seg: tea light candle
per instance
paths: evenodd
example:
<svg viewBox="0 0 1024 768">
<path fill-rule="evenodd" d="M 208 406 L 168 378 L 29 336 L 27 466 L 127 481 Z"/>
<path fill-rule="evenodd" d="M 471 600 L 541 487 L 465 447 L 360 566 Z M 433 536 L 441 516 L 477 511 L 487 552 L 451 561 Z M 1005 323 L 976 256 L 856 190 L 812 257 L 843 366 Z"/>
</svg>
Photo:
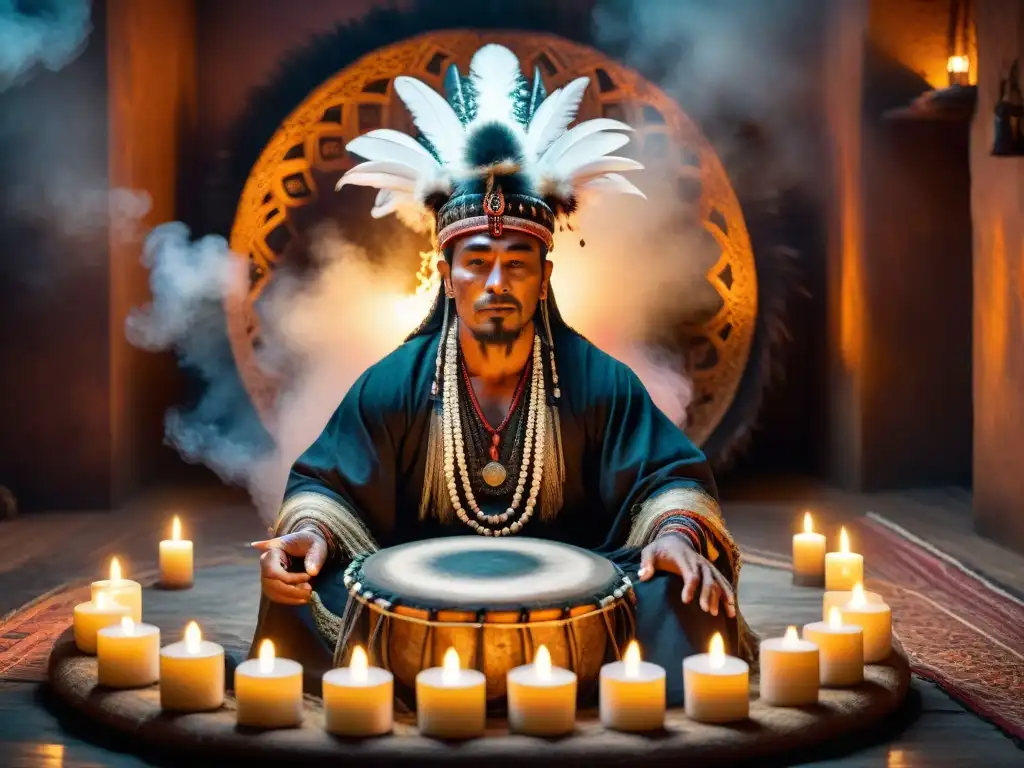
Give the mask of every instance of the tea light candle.
<svg viewBox="0 0 1024 768">
<path fill-rule="evenodd" d="M 110 626 L 119 624 L 122 618 L 129 615 L 130 611 L 128 607 L 115 602 L 105 592 L 100 592 L 95 596 L 95 600 L 77 604 L 74 609 L 74 634 L 76 645 L 81 652 L 94 655 L 97 651 L 97 630 Z"/>
<path fill-rule="evenodd" d="M 823 594 L 822 609 L 822 620 L 826 622 L 832 608 L 835 607 L 842 609 L 853 598 L 853 591 L 852 590 L 828 591 Z M 869 603 L 884 603 L 883 599 L 880 594 L 868 591 L 864 591 L 864 598 Z"/>
<path fill-rule="evenodd" d="M 767 705 L 781 707 L 795 707 L 815 704 L 818 700 L 820 675 L 819 668 L 819 649 L 813 642 L 799 639 L 795 625 L 787 629 L 783 638 L 766 639 L 760 643 L 760 697 Z"/>
<path fill-rule="evenodd" d="M 136 624 L 130 616 L 124 616 L 119 624 L 98 630 L 97 641 L 98 683 L 111 688 L 136 688 L 148 686 L 158 681 L 160 673 L 159 653 L 160 649 L 160 633 L 156 626 L 145 624 Z"/>
<path fill-rule="evenodd" d="M 728 656 L 725 652 L 723 639 L 720 633 L 716 633 L 711 640 L 708 653 L 690 656 L 683 660 L 685 710 L 688 717 L 698 722 L 709 723 L 726 723 L 746 719 L 749 715 L 749 665 L 737 657 Z"/>
<path fill-rule="evenodd" d="M 224 649 L 218 644 L 203 640 L 199 626 L 196 622 L 190 622 L 186 628 L 183 641 L 168 645 L 160 651 L 160 690 L 161 706 L 164 710 L 196 712 L 219 709 L 224 702 L 225 680 L 225 664 Z"/>
<path fill-rule="evenodd" d="M 303 714 L 302 665 L 292 660 L 275 658 L 275 650 L 272 641 L 265 639 L 260 646 L 257 659 L 249 659 L 236 668 L 234 684 L 237 707 L 237 725 L 266 729 L 297 727 L 302 723 Z"/>
<path fill-rule="evenodd" d="M 825 559 L 825 588 L 830 591 L 843 590 L 851 590 L 856 583 L 863 582 L 863 556 L 850 551 L 849 537 L 844 526 L 840 533 L 840 551 L 826 554 Z"/>
<path fill-rule="evenodd" d="M 843 687 L 857 685 L 863 681 L 863 633 L 860 627 L 844 623 L 839 608 L 833 607 L 830 612 L 828 622 L 817 622 L 805 625 L 803 629 L 803 637 L 817 645 L 819 649 L 820 673 L 820 682 L 823 687 Z"/>
<path fill-rule="evenodd" d="M 552 666 L 550 654 L 546 646 L 540 645 L 533 663 L 514 668 L 507 673 L 508 721 L 511 732 L 537 736 L 551 736 L 562 735 L 572 732 L 575 726 L 575 719 L 577 688 L 577 676 L 572 671 Z"/>
<path fill-rule="evenodd" d="M 892 640 L 891 623 L 891 611 L 888 605 L 881 601 L 871 602 L 866 599 L 866 595 L 861 584 L 856 584 L 853 590 L 851 600 L 841 608 L 841 612 L 843 623 L 859 626 L 863 630 L 864 653 L 864 663 L 872 663 L 881 661 L 888 657 L 891 651 Z"/>
<path fill-rule="evenodd" d="M 91 587 L 91 600 L 95 603 L 100 592 L 105 592 L 110 599 L 127 607 L 130 616 L 137 625 L 142 620 L 142 598 L 141 585 L 137 582 L 123 578 L 120 564 L 117 557 L 111 559 L 109 579 L 92 582 Z"/>
<path fill-rule="evenodd" d="M 325 709 L 325 727 L 328 732 L 341 736 L 356 737 L 378 736 L 391 732 L 393 725 L 393 675 L 385 669 L 369 666 L 367 656 L 362 647 L 355 647 L 353 651 L 349 667 L 328 670 L 322 677 L 322 692 Z"/>
<path fill-rule="evenodd" d="M 793 562 L 793 583 L 800 586 L 823 586 L 825 579 L 825 566 L 826 540 L 824 534 L 813 532 L 813 523 L 810 512 L 805 512 L 803 524 L 803 532 L 795 534 L 793 538 L 792 558 Z"/>
<path fill-rule="evenodd" d="M 167 588 L 179 589 L 191 587 L 193 583 L 193 542 L 181 538 L 181 524 L 179 518 L 175 516 L 172 522 L 171 539 L 159 542 L 159 556 L 160 586 Z"/>
<path fill-rule="evenodd" d="M 608 663 L 601 668 L 599 678 L 599 708 L 601 724 L 606 728 L 627 732 L 640 732 L 664 729 L 666 698 L 666 678 L 664 668 L 653 663 L 642 661 L 639 646 L 634 639 L 628 646 L 621 662 Z"/>
<path fill-rule="evenodd" d="M 466 739 L 482 735 L 485 727 L 486 701 L 486 676 L 479 671 L 460 668 L 460 660 L 456 650 L 451 646 L 445 653 L 442 667 L 435 667 L 420 671 L 416 677 L 416 703 L 418 728 L 423 735 L 445 739 Z"/>
</svg>

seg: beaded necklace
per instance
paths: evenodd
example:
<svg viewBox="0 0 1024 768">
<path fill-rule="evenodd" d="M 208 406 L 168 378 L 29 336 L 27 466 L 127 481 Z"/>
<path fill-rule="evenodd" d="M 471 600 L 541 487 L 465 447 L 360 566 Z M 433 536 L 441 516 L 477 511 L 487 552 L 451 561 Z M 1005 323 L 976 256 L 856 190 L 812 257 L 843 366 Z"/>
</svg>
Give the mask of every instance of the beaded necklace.
<svg viewBox="0 0 1024 768">
<path fill-rule="evenodd" d="M 500 486 L 505 482 L 508 472 L 500 460 L 499 448 L 503 433 L 507 427 L 521 400 L 530 368 L 529 364 L 525 365 L 508 410 L 504 418 L 498 427 L 492 427 L 484 414 L 476 396 L 470 376 L 463 359 L 461 367 L 466 390 L 476 416 L 485 430 L 491 437 L 488 453 L 490 460 L 484 467 L 481 473 L 482 478 L 487 485 L 493 488 Z"/>
<path fill-rule="evenodd" d="M 518 481 L 510 504 L 504 513 L 496 515 L 485 514 L 480 508 L 473 493 L 467 465 L 458 396 L 458 321 L 454 320 L 447 332 L 445 343 L 444 375 L 442 390 L 442 425 L 445 478 L 453 507 L 460 520 L 480 535 L 489 536 L 506 536 L 519 531 L 533 515 L 541 486 L 545 451 L 546 419 L 543 413 L 545 398 L 540 337 L 535 335 L 532 360 L 530 395 L 522 460 Z M 515 519 L 525 491 L 528 478 L 530 487 L 524 510 Z M 464 507 L 460 498 L 458 480 L 461 480 L 462 494 L 469 512 Z"/>
</svg>

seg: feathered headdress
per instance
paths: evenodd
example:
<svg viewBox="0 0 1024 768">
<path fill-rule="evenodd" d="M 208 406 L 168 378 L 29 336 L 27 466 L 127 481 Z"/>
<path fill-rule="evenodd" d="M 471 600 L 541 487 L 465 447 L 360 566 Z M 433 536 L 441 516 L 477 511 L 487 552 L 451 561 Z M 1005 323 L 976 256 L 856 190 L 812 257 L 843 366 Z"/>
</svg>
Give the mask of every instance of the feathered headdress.
<svg viewBox="0 0 1024 768">
<path fill-rule="evenodd" d="M 415 138 L 392 129 L 375 129 L 347 144 L 348 151 L 368 160 L 353 167 L 338 181 L 338 190 L 347 183 L 380 189 L 371 213 L 376 219 L 392 213 L 430 222 L 434 226 L 439 251 L 458 236 L 487 230 L 496 237 L 505 229 L 522 231 L 540 238 L 550 250 L 558 221 L 576 211 L 579 195 L 594 193 L 644 194 L 619 173 L 644 167 L 634 160 L 608 154 L 628 143 L 629 125 L 609 118 L 591 119 L 570 129 L 590 78 L 581 77 L 547 95 L 539 70 L 535 71 L 532 85 L 523 77 L 516 54 L 501 45 L 489 44 L 477 50 L 465 78 L 453 63 L 445 77 L 447 100 L 421 81 L 407 76 L 395 78 L 394 89 L 410 112 L 420 135 Z"/>
</svg>

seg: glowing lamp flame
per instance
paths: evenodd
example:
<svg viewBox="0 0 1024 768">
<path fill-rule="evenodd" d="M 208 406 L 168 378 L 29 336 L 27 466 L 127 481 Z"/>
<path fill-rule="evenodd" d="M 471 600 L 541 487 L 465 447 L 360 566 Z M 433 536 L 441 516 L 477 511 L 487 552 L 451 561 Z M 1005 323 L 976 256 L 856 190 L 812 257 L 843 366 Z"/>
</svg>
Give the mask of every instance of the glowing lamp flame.
<svg viewBox="0 0 1024 768">
<path fill-rule="evenodd" d="M 120 626 L 123 632 L 127 635 L 133 635 L 135 628 L 135 623 L 131 617 L 125 616 L 121 618 Z"/>
<path fill-rule="evenodd" d="M 813 527 L 812 518 L 810 512 L 805 512 L 803 523 L 803 529 L 804 533 L 813 533 Z"/>
<path fill-rule="evenodd" d="M 837 606 L 832 606 L 828 615 L 828 627 L 832 630 L 837 630 L 841 629 L 843 625 L 843 621 L 841 613 Z"/>
<path fill-rule="evenodd" d="M 947 63 L 947 72 L 951 74 L 965 74 L 969 72 L 970 66 L 969 58 L 964 55 L 955 55 L 949 57 Z"/>
<path fill-rule="evenodd" d="M 843 528 L 842 526 L 840 534 L 840 552 L 844 554 L 850 554 L 850 544 L 848 535 L 844 526 Z"/>
<path fill-rule="evenodd" d="M 797 629 L 795 626 L 789 626 L 783 638 L 783 647 L 794 647 L 799 639 Z"/>
<path fill-rule="evenodd" d="M 181 532 L 181 526 L 180 519 L 176 515 L 172 522 L 172 526 L 171 541 L 180 541 L 182 533 Z"/>
<path fill-rule="evenodd" d="M 192 621 L 186 627 L 184 635 L 184 640 L 187 654 L 199 654 L 202 637 L 200 628 L 196 622 Z"/>
<path fill-rule="evenodd" d="M 551 676 L 552 665 L 551 656 L 546 646 L 542 644 L 538 648 L 534 662 L 534 664 L 538 677 L 542 680 L 549 680 Z"/>
<path fill-rule="evenodd" d="M 364 649 L 360 646 L 356 646 L 353 650 L 349 666 L 353 678 L 359 682 L 366 682 L 368 675 L 368 658 Z"/>
<path fill-rule="evenodd" d="M 258 653 L 258 661 L 259 671 L 264 674 L 268 674 L 273 671 L 275 658 L 275 648 L 273 642 L 268 639 L 264 639 L 260 645 Z"/>
<path fill-rule="evenodd" d="M 861 608 L 865 607 L 867 603 L 866 596 L 862 583 L 859 582 L 854 585 L 851 598 L 849 602 L 849 606 L 855 608 Z"/>
<path fill-rule="evenodd" d="M 725 662 L 725 653 L 724 642 L 721 634 L 716 632 L 710 641 L 709 652 L 709 663 L 712 668 L 721 668 Z"/>
<path fill-rule="evenodd" d="M 442 681 L 449 684 L 455 683 L 459 679 L 460 673 L 460 659 L 455 647 L 449 647 L 443 658 L 442 671 Z"/>
<path fill-rule="evenodd" d="M 639 668 L 641 660 L 640 648 L 637 642 L 633 639 L 629 644 L 624 654 L 623 659 L 625 675 L 628 678 L 635 678 L 639 676 Z"/>
<path fill-rule="evenodd" d="M 118 581 L 122 580 L 122 572 L 118 557 L 114 557 L 111 559 L 110 570 L 110 581 Z"/>
</svg>

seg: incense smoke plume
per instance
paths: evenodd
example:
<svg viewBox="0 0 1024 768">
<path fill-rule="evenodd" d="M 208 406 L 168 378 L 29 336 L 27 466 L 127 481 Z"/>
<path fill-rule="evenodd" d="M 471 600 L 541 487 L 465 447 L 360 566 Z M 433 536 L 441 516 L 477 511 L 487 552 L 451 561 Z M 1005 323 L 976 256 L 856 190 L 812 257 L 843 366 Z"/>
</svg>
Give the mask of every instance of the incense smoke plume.
<svg viewBox="0 0 1024 768">
<path fill-rule="evenodd" d="M 38 67 L 56 71 L 71 63 L 82 52 L 91 30 L 91 4 L 89 0 L 37 0 L 30 2 L 15 0 L 0 0 L 0 93 L 16 85 L 26 82 Z"/>
<path fill-rule="evenodd" d="M 206 463 L 226 481 L 247 486 L 266 520 L 275 518 L 289 466 L 316 437 L 341 398 L 363 370 L 392 350 L 424 318 L 434 294 L 429 290 L 412 296 L 417 255 L 380 250 L 384 263 L 347 241 L 338 227 L 324 225 L 311 237 L 313 269 L 300 274 L 281 264 L 258 302 L 262 336 L 257 360 L 264 374 L 277 380 L 280 391 L 274 410 L 261 421 L 246 395 L 227 340 L 222 296 L 246 290 L 245 259 L 230 252 L 223 238 L 192 240 L 182 224 L 159 227 L 148 239 L 145 259 L 151 271 L 152 304 L 131 316 L 127 329 L 133 342 L 150 350 L 171 349 L 208 385 L 205 394 L 194 407 L 178 409 L 167 415 L 167 439 L 190 461 Z M 700 222 L 682 215 L 669 164 L 653 161 L 636 181 L 649 200 L 618 197 L 585 204 L 574 231 L 558 234 L 552 255 L 554 291 L 566 322 L 635 370 L 661 409 L 678 424 L 683 422 L 693 392 L 678 355 L 648 344 L 649 340 L 674 336 L 678 324 L 702 320 L 717 309 L 720 299 L 705 277 L 720 251 Z M 746 194 L 762 198 L 803 179 L 807 166 L 800 152 L 799 113 L 793 106 L 807 88 L 796 62 L 799 13 L 808 7 L 806 0 L 788 2 L 702 3 L 691 0 L 646 0 L 630 4 L 598 0 L 594 20 L 598 37 L 621 50 L 621 59 L 648 72 L 661 68 L 658 84 L 683 103 L 688 115 L 703 128 L 756 121 L 775 150 L 756 167 L 743 167 L 726 130 L 715 146 Z"/>
</svg>

